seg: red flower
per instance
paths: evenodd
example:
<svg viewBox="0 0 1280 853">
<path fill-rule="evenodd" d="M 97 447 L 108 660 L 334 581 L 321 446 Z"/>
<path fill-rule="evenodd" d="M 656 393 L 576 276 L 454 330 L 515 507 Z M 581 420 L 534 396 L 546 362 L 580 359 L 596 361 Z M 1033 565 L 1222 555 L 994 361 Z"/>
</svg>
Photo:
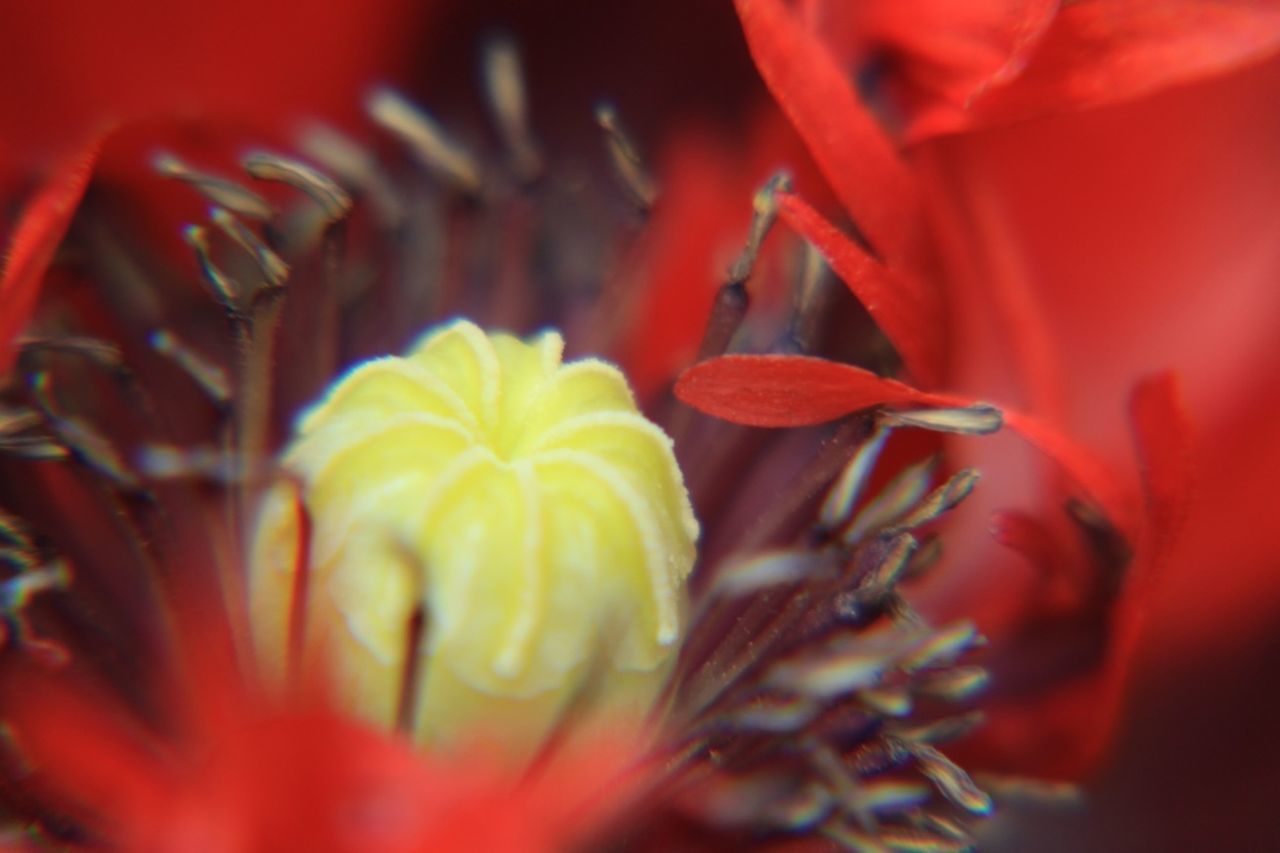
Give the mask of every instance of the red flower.
<svg viewBox="0 0 1280 853">
<path fill-rule="evenodd" d="M 1279 544 L 1264 512 L 1279 464 L 1270 435 L 1278 354 L 1267 322 L 1275 306 L 1277 199 L 1275 96 L 1280 18 L 1269 3 L 1123 2 L 865 2 L 738 0 L 742 27 L 760 74 L 813 160 L 733 62 L 705 47 L 724 13 L 690 10 L 673 41 L 582 13 L 563 17 L 533 49 L 545 77 L 534 93 L 582 94 L 581 71 L 555 64 L 568 49 L 598 52 L 611 70 L 664 44 L 685 58 L 630 78 L 640 104 L 641 147 L 652 152 L 661 193 L 640 240 L 591 216 L 562 221 L 513 203 L 495 225 L 446 189 L 449 254 L 433 311 L 481 303 L 505 325 L 577 321 L 570 343 L 618 356 L 652 410 L 663 412 L 671 375 L 699 354 L 766 348 L 788 316 L 783 294 L 798 243 L 751 246 L 733 270 L 752 277 L 748 323 L 721 278 L 746 227 L 749 195 L 780 162 L 793 168 L 796 188 L 757 201 L 758 222 L 773 216 L 820 253 L 866 313 L 837 304 L 824 320 L 848 323 L 845 337 L 889 341 L 902 364 L 897 379 L 817 356 L 727 354 L 685 371 L 675 391 L 704 410 L 746 424 L 799 427 L 878 407 L 851 425 L 912 423 L 976 433 L 991 427 L 994 402 L 1020 438 L 961 438 L 947 446 L 952 462 L 981 468 L 985 487 L 947 521 L 949 565 L 911 598 L 929 617 L 975 616 L 993 640 L 991 723 L 970 748 L 972 766 L 1075 775 L 1095 765 L 1110 740 L 1138 642 L 1146 675 L 1232 652 L 1267 631 Z M 222 163 L 226 137 L 283 141 L 302 116 L 348 117 L 370 78 L 405 68 L 413 15 L 394 2 L 376 14 L 326 7 L 301 19 L 222 8 L 210 19 L 176 19 L 165 51 L 128 50 L 130 37 L 153 45 L 162 10 L 116 39 L 84 38 L 102 27 L 84 15 L 67 27 L 3 27 L 44 36 L 10 46 L 8 57 L 43 81 L 68 68 L 100 70 L 74 86 L 28 86 L 0 103 L 15 128 L 0 156 L 0 179 L 8 182 L 42 160 L 48 179 L 28 193 L 0 279 L 0 374 L 12 369 L 23 329 L 86 332 L 121 341 L 156 389 L 177 386 L 138 337 L 158 322 L 178 322 L 201 346 L 230 360 L 190 287 L 130 302 L 117 266 L 79 256 L 95 231 L 69 240 L 74 281 L 45 275 L 86 190 L 103 126 L 123 120 L 125 136 L 109 138 L 100 184 L 134 242 L 150 246 L 143 274 L 170 283 L 196 280 L 195 263 L 173 251 L 174 224 L 198 214 L 140 176 L 157 140 Z M 275 845 L 331 841 L 346 806 L 350 780 L 368 770 L 401 796 L 479 820 L 379 824 L 413 849 L 492 831 L 499 846 L 547 801 L 497 774 L 419 758 L 317 705 L 263 707 L 227 669 L 187 662 L 204 705 L 230 693 L 227 716 L 160 715 L 183 736 L 158 739 L 90 712 L 83 696 L 50 688 L 18 713 L 34 758 L 81 825 L 126 847 L 190 831 Z M 787 528 L 787 513 L 813 500 L 841 463 L 795 473 L 807 433 L 772 457 L 739 433 L 708 433 L 692 439 L 708 502 L 722 510 L 706 551 L 704 578 L 784 578 L 825 549 L 823 526 Z M 284 409 L 303 403 L 335 366 L 334 291 L 292 305 L 278 387 Z M 35 520 L 73 518 L 78 564 L 122 537 L 110 527 L 138 509 L 126 500 L 113 515 L 86 484 L 41 468 L 23 502 Z M 422 316 L 422 295 L 383 271 L 422 273 L 408 252 L 351 286 L 408 297 L 405 304 L 355 300 L 342 358 L 394 349 Z M 740 773 L 744 753 L 716 749 L 725 771 L 675 797 L 682 821 L 776 809 L 805 830 L 808 801 L 791 802 Z M 111 456 L 70 440 L 77 423 L 23 370 L 53 441 L 40 447 L 112 477 Z M 547 267 L 572 279 L 583 259 L 610 258 L 609 311 L 569 312 L 573 294 L 541 285 Z M 989 805 L 959 768 L 923 748 L 910 757 L 951 806 L 981 814 Z M 806 543 L 773 563 L 720 559 L 754 536 L 742 516 L 761 517 Z M 565 839 L 564 804 L 579 805 L 615 762 L 570 764 L 544 837 L 548 846 Z M 707 620 L 725 630 L 691 645 L 710 671 L 743 630 L 776 624 L 757 606 Z M 86 600 L 144 607 L 129 592 L 141 567 L 88 579 Z M 893 702 L 920 689 L 906 664 L 875 700 L 891 729 Z M 80 403 L 112 424 L 125 408 L 73 377 Z M 176 393 L 177 433 L 189 440 L 208 400 Z M 74 635 L 129 640 L 127 606 Z M 771 784 L 801 780 L 775 740 L 750 747 L 770 756 Z M 785 332 L 800 351 L 834 355 L 832 336 Z M 434 30 L 433 66 L 459 61 L 450 30 Z M 274 63 L 202 61 L 229 44 Z M 680 115 L 678 131 L 659 137 L 647 131 L 662 107 Z M 721 439 L 747 473 L 726 479 L 714 452 Z M 470 26 L 493 10 L 457 7 L 439 13 Z M 326 280 L 313 252 L 289 259 L 316 281 Z M 117 661 L 95 661 L 115 686 L 131 683 Z M 608 13 L 667 23 L 643 4 Z M 501 264 L 474 248 L 500 233 Z M 588 148 L 555 116 L 575 160 Z M 442 98 L 456 97 L 455 77 L 433 74 Z M 1203 487 L 1187 503 L 1188 455 Z M 929 795 L 895 780 L 886 789 L 899 798 Z M 1202 584 L 1203 566 L 1227 565 L 1220 583 Z M 729 119 L 684 120 L 714 103 Z M 638 838 L 665 844 L 668 820 Z M 657 73 L 687 78 L 688 86 L 652 84 Z M 861 759 L 892 762 L 861 740 Z M 105 270 L 115 275 L 108 300 L 97 291 Z M 111 221 L 91 204 L 82 225 Z M 1154 602 L 1154 616 L 1139 638 L 1140 612 Z M 125 479 L 110 488 L 142 501 Z M 511 3 L 508 18 L 539 17 Z"/>
</svg>

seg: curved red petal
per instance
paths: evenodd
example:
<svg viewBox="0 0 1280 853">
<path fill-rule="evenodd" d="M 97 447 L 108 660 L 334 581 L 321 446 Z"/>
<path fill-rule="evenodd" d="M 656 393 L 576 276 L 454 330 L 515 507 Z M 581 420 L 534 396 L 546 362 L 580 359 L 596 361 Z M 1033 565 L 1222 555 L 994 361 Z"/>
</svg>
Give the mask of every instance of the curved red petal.
<svg viewBox="0 0 1280 853">
<path fill-rule="evenodd" d="M 684 371 L 674 387 L 677 398 L 699 411 L 739 424 L 764 427 L 793 427 L 827 422 L 859 410 L 879 405 L 909 404 L 946 407 L 971 405 L 973 401 L 921 391 L 894 380 L 882 378 L 861 368 L 811 357 L 772 355 L 729 355 L 702 362 Z"/>
<path fill-rule="evenodd" d="M 85 191 L 101 148 L 102 137 L 97 137 L 57 166 L 51 177 L 28 202 L 10 239 L 0 280 L 0 375 L 8 371 L 14 357 L 14 340 L 28 322 L 34 310 L 44 275 Z"/>
<path fill-rule="evenodd" d="M 976 102 L 959 127 L 938 121 L 912 129 L 915 137 L 1116 102 L 1227 71 L 1280 50 L 1280 6 L 1270 0 L 1239 0 L 1209 4 L 1200 0 L 1085 0 L 1064 5 L 1021 76 L 1011 85 L 994 89 Z"/>
<path fill-rule="evenodd" d="M 1156 580 L 1168 560 L 1187 515 L 1193 483 L 1192 458 L 1192 426 L 1183 402 L 1180 384 L 1174 372 L 1166 372 L 1145 378 L 1135 386 L 1130 399 L 1130 414 L 1144 495 L 1144 523 L 1135 560 L 1131 566 L 1113 620 L 1114 637 L 1109 652 L 1106 677 L 1117 707 L 1130 669 L 1148 602 Z"/>
<path fill-rule="evenodd" d="M 1060 0 L 970 0 L 961 4 L 950 0 L 883 0 L 879 2 L 850 3 L 843 0 L 819 0 L 812 15 L 811 29 L 818 31 L 837 57 L 860 63 L 876 62 L 874 57 L 888 57 L 888 84 L 896 104 L 907 116 L 908 125 L 942 123 L 949 115 L 953 121 L 987 90 L 1018 77 L 1059 11 Z"/>
<path fill-rule="evenodd" d="M 1118 476 L 1096 453 L 1071 438 L 1048 422 L 1019 411 L 1004 409 L 1004 423 L 1010 429 L 1016 432 L 1057 464 L 1062 470 L 1104 514 L 1113 525 L 1134 542 L 1141 528 L 1134 509 Z"/>
<path fill-rule="evenodd" d="M 1098 764 L 1116 732 L 1128 687 L 1140 629 L 1155 575 L 1166 560 L 1185 514 L 1191 489 L 1191 426 L 1182 403 L 1179 385 L 1172 372 L 1145 378 L 1132 391 L 1130 413 L 1146 499 L 1139 528 L 1124 530 L 1138 544 L 1118 600 L 1105 618 L 1110 630 L 1106 656 L 1099 667 L 1032 699 L 1024 698 L 1017 704 L 992 707 L 984 745 L 996 754 L 1006 756 L 1035 756 L 1035 771 L 1065 778 L 1080 778 Z M 1006 411 L 1006 422 L 1058 461 L 1082 487 L 1100 475 L 1100 464 L 1085 452 L 1030 418 Z M 1039 548 L 1028 528 L 1015 524 L 1012 528 L 1002 524 L 1000 539 L 1025 553 Z M 1107 487 L 1096 482 L 1090 495 L 1102 502 L 1096 491 Z"/>
<path fill-rule="evenodd" d="M 897 351 L 910 375 L 923 385 L 932 386 L 940 382 L 945 341 L 945 324 L 939 295 L 922 279 L 907 273 L 897 274 L 875 259 L 852 239 L 842 233 L 799 197 L 782 193 L 779 197 L 779 213 L 785 222 L 820 251 L 832 268 L 868 312 Z"/>
<path fill-rule="evenodd" d="M 158 813 L 170 787 L 169 768 L 147 749 L 144 732 L 123 714 L 111 699 L 56 683 L 42 674 L 27 673 L 6 683 L 6 716 L 19 751 L 36 773 L 35 784 L 39 793 L 57 798 L 72 812 L 88 811 L 98 819 L 120 826 L 143 823 Z"/>
<path fill-rule="evenodd" d="M 890 139 L 858 97 L 848 79 L 816 36 L 806 31 L 779 0 L 736 0 L 736 5 L 752 56 L 768 88 L 803 138 L 815 160 L 840 201 L 878 252 L 892 263 L 905 257 L 918 224 L 919 199 L 914 178 L 898 155 Z"/>
</svg>

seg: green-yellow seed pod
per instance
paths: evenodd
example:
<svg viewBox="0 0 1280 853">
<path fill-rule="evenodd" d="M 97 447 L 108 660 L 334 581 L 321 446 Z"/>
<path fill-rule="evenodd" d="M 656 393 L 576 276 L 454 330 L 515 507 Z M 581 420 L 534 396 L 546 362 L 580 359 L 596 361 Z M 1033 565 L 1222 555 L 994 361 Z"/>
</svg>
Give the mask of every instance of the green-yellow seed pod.
<svg viewBox="0 0 1280 853">
<path fill-rule="evenodd" d="M 390 727 L 409 706 L 414 734 L 423 743 L 447 743 L 467 735 L 495 739 L 524 755 L 543 738 L 588 677 L 595 707 L 634 718 L 648 710 L 673 662 L 683 630 L 685 582 L 694 561 L 698 528 L 668 436 L 639 413 L 621 371 L 597 359 L 562 363 L 563 340 L 551 330 L 524 341 L 507 334 L 488 335 L 470 322 L 457 321 L 430 331 L 406 356 L 370 360 L 347 372 L 301 420 L 282 460 L 288 477 L 263 499 L 251 560 L 251 603 L 255 639 L 266 668 L 281 676 L 289 666 L 291 620 L 304 613 L 301 652 L 312 660 L 323 654 L 344 703 L 373 722 Z M 298 552 L 308 534 L 306 560 Z"/>
</svg>

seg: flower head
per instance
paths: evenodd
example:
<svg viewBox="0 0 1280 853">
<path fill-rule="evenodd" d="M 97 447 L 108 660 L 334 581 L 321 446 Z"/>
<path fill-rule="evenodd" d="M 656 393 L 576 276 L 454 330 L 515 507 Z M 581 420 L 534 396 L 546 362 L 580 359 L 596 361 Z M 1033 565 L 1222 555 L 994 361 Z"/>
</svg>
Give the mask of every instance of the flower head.
<svg viewBox="0 0 1280 853">
<path fill-rule="evenodd" d="M 1133 369 L 1100 371 L 1117 342 L 1071 352 L 1071 299 L 1055 291 L 1066 230 L 1030 227 L 1051 206 L 1085 221 L 1110 221 L 1060 185 L 1052 205 L 1019 202 L 1004 170 L 1040 187 L 1041 161 L 1114 113 L 1081 110 L 1251 63 L 1276 42 L 1269 9 L 1242 2 L 1234 14 L 1134 3 L 831 3 L 741 0 L 734 6 L 772 107 L 744 76 L 732 97 L 712 99 L 733 123 L 683 122 L 669 135 L 621 89 L 616 104 L 597 105 L 590 146 L 546 108 L 590 117 L 572 85 L 527 87 L 512 39 L 480 44 L 486 128 L 457 107 L 454 80 L 435 114 L 386 87 L 368 95 L 363 125 L 252 134 L 288 153 L 204 145 L 224 124 L 125 126 L 71 159 L 26 208 L 0 288 L 15 310 L 0 321 L 7 382 L 0 390 L 0 492 L 6 664 L 15 663 L 4 816 L 43 841 L 175 845 L 197 836 L 229 846 L 476 845 L 538 849 L 581 843 L 659 849 L 700 843 L 741 846 L 818 838 L 849 849 L 969 849 L 975 821 L 1021 797 L 1062 791 L 970 769 L 1078 776 L 1104 756 L 1130 676 L 1144 607 L 1161 568 L 1176 563 L 1194 441 L 1184 400 L 1206 397 L 1198 366 L 1152 354 Z M 577 18 L 535 57 L 533 82 L 584 23 Z M 66 668 L 54 689 L 27 662 Z M 1094 174 L 1067 158 L 1062 185 Z M 1066 111 L 1047 124 L 1003 125 Z M 635 92 L 660 91 L 647 70 Z M 538 779 L 567 791 L 544 799 Z M 606 809 L 598 791 L 627 794 Z"/>
</svg>

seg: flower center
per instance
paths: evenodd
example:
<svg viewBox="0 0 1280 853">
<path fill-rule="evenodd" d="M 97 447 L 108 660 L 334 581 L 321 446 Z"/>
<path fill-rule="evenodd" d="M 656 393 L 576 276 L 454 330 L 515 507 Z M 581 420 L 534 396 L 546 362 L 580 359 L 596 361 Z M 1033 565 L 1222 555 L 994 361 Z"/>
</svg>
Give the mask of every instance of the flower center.
<svg viewBox="0 0 1280 853">
<path fill-rule="evenodd" d="M 299 631 L 293 653 L 325 653 L 343 695 L 359 711 L 380 723 L 406 722 L 424 739 L 448 739 L 477 726 L 515 742 L 537 742 L 589 674 L 604 703 L 644 710 L 659 687 L 683 628 L 684 581 L 693 565 L 698 528 L 667 436 L 638 412 L 624 377 L 614 366 L 590 359 L 563 364 L 561 335 L 547 331 L 526 341 L 457 321 L 429 331 L 405 356 L 375 359 L 354 367 L 300 420 L 282 465 L 298 485 L 280 485 L 268 496 L 260 513 L 253 558 L 253 617 L 260 647 L 279 670 L 288 661 L 291 631 Z M 299 502 L 311 526 L 304 559 Z M 299 607 L 305 611 L 305 626 L 291 625 Z"/>
</svg>

